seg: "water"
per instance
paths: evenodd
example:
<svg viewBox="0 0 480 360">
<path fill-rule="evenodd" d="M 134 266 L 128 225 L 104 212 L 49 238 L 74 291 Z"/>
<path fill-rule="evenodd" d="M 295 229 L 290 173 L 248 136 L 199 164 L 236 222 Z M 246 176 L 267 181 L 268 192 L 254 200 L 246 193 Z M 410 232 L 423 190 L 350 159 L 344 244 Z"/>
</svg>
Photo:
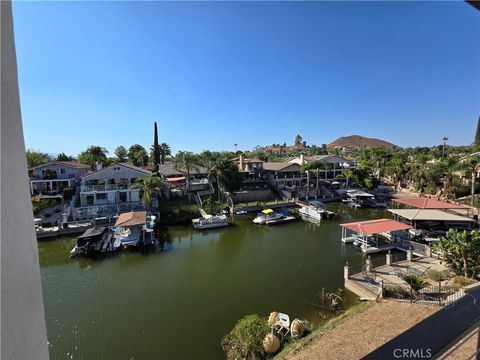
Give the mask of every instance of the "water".
<svg viewBox="0 0 480 360">
<path fill-rule="evenodd" d="M 363 256 L 358 249 L 340 242 L 341 231 L 338 223 L 385 216 L 382 210 L 349 209 L 341 204 L 333 204 L 328 207 L 337 213 L 336 220 L 323 221 L 320 226 L 302 221 L 269 227 L 253 225 L 251 216 L 235 217 L 234 224 L 228 228 L 199 232 L 187 227 L 172 227 L 167 230 L 172 243 L 167 243 L 163 252 L 124 252 L 104 259 L 67 258 L 75 243 L 75 238 L 64 238 L 38 243 L 51 359 L 101 359 L 185 359 L 189 358 L 210 359 L 225 358 L 219 343 L 221 339 L 243 315 L 254 313 L 266 316 L 273 310 L 287 313 L 293 318 L 304 318 L 315 324 L 325 321 L 326 314 L 310 304 L 315 301 L 314 294 L 322 288 L 335 289 L 343 287 L 343 267 L 346 261 L 353 265 L 361 264 Z M 348 305 L 352 303 L 354 296 L 347 296 Z M 379 255 L 374 261 L 382 261 L 384 257 Z"/>
</svg>

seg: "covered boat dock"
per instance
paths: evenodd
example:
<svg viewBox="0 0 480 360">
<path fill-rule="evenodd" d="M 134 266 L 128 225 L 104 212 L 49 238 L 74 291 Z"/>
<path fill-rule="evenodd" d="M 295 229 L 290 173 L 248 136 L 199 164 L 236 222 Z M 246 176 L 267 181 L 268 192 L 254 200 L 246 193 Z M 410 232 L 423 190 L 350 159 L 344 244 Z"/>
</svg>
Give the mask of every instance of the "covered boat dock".
<svg viewBox="0 0 480 360">
<path fill-rule="evenodd" d="M 475 221 L 474 219 L 437 209 L 388 209 L 393 214 L 395 219 L 409 223 L 412 228 L 430 228 L 434 226 L 443 226 L 447 228 L 454 227 L 463 227 L 470 228 Z"/>
<path fill-rule="evenodd" d="M 398 231 L 410 229 L 410 225 L 395 220 L 387 219 L 378 219 L 372 220 L 340 224 L 342 228 L 342 234 L 341 241 L 345 243 L 351 243 L 357 240 L 360 244 L 360 248 L 365 253 L 372 253 L 384 251 L 396 248 L 398 246 L 395 242 L 394 236 L 390 233 L 393 231 Z M 382 235 L 390 241 L 383 241 L 379 239 L 379 235 Z M 374 244 L 368 241 L 369 238 L 374 240 Z"/>
<path fill-rule="evenodd" d="M 440 210 L 451 213 L 459 215 L 463 215 L 469 217 L 472 209 L 466 206 L 431 198 L 393 198 L 392 201 L 396 209 L 403 205 L 405 208 L 410 209 L 435 210 Z"/>
</svg>

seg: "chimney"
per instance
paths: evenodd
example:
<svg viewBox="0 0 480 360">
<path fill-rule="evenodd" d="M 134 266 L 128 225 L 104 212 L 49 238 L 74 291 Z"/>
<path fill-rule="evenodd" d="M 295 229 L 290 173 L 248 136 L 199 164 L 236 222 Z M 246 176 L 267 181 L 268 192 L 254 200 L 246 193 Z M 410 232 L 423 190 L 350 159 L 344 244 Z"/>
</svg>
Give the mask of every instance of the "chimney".
<svg viewBox="0 0 480 360">
<path fill-rule="evenodd" d="M 238 166 L 240 171 L 243 171 L 244 164 L 243 161 L 244 161 L 243 154 L 240 154 L 239 157 L 239 164 Z"/>
<path fill-rule="evenodd" d="M 304 156 L 304 154 L 300 154 L 300 162 L 301 164 L 299 165 L 304 165 L 305 161 Z"/>
<path fill-rule="evenodd" d="M 97 170 L 97 171 L 102 169 L 102 164 L 100 162 L 96 162 L 95 165 L 95 170 Z"/>
</svg>

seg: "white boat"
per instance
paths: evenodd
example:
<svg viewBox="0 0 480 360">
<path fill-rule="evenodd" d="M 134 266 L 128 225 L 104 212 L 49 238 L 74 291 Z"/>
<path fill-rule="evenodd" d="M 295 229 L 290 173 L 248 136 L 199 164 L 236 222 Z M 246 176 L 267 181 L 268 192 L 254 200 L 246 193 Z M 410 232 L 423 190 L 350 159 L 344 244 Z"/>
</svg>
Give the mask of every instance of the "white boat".
<svg viewBox="0 0 480 360">
<path fill-rule="evenodd" d="M 81 235 L 77 237 L 76 243 L 75 247 L 71 250 L 70 255 L 71 258 L 81 254 L 86 254 L 100 251 L 104 243 L 111 240 L 110 239 L 107 227 L 104 227 L 97 226 L 92 228 L 88 229 Z"/>
<path fill-rule="evenodd" d="M 114 231 L 114 247 L 117 248 L 121 246 L 126 247 L 144 245 L 148 245 L 154 242 L 154 233 L 153 235 L 156 217 L 152 215 L 147 215 L 147 212 L 143 211 L 138 211 L 136 212 L 133 211 L 120 214 L 115 224 L 115 227 L 111 229 Z"/>
<path fill-rule="evenodd" d="M 286 215 L 280 214 L 282 213 L 275 212 L 271 209 L 266 209 L 261 212 L 262 213 L 257 214 L 257 215 L 253 221 L 256 224 L 263 224 L 267 222 L 267 221 L 280 219 L 284 217 Z"/>
<path fill-rule="evenodd" d="M 328 218 L 334 215 L 334 212 L 329 211 L 324 208 L 325 205 L 320 201 L 316 200 L 314 200 L 309 202 L 309 205 L 303 206 L 300 208 L 299 213 L 302 217 L 303 216 L 317 220 L 322 220 L 320 219 Z"/>
<path fill-rule="evenodd" d="M 245 215 L 249 213 L 245 210 L 238 210 L 234 213 L 237 215 Z"/>
<path fill-rule="evenodd" d="M 228 226 L 229 224 L 227 216 L 222 214 L 223 215 L 219 215 L 215 216 L 209 215 L 206 217 L 199 218 L 195 219 L 192 220 L 193 226 L 196 229 L 205 229 L 223 227 Z"/>
</svg>

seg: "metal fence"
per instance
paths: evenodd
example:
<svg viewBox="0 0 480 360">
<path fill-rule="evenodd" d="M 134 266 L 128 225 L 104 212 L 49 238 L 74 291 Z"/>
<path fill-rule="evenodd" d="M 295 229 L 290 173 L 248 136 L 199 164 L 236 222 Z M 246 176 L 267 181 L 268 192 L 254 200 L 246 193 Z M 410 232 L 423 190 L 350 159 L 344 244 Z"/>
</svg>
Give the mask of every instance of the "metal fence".
<svg viewBox="0 0 480 360">
<path fill-rule="evenodd" d="M 413 285 L 382 282 L 382 294 L 384 298 L 390 298 L 412 302 L 426 304 L 442 306 L 448 305 L 453 302 L 464 296 L 464 289 L 457 289 L 440 281 L 436 285 L 418 286 Z"/>
</svg>

